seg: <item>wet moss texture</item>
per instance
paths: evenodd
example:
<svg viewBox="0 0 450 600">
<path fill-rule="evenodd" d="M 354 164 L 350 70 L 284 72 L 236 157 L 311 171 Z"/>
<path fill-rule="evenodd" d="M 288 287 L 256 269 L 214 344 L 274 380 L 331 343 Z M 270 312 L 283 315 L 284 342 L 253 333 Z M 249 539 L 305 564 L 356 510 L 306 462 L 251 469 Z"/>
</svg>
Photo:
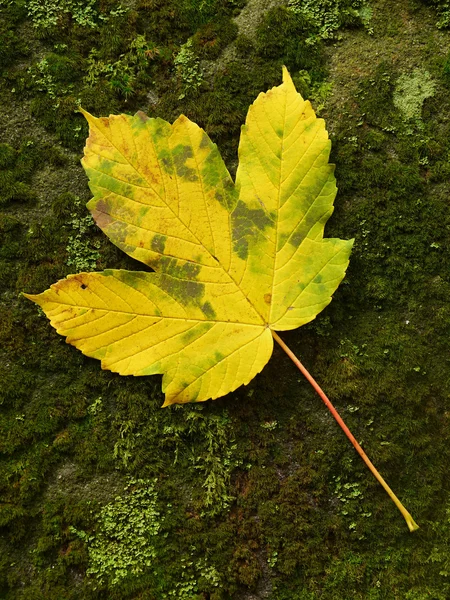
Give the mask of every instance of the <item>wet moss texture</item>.
<svg viewBox="0 0 450 600">
<path fill-rule="evenodd" d="M 450 43 L 448 2 L 403 0 L 289 2 L 253 0 L 47 0 L 21 0 L 0 2 L 1 67 L 0 162 L 0 488 L 0 597 L 5 600 L 159 600 L 165 598 L 187 600 L 447 600 L 450 596 L 450 341 Z M 312 324 L 282 336 L 322 385 L 364 448 L 421 527 L 411 535 L 398 512 L 362 463 L 318 398 L 278 347 L 266 369 L 249 385 L 215 402 L 162 409 L 159 377 L 126 378 L 104 371 L 57 335 L 39 310 L 19 293 L 38 293 L 73 271 L 142 267 L 113 246 L 92 223 L 84 204 L 91 198 L 80 161 L 87 128 L 78 105 L 97 116 L 138 111 L 172 121 L 182 112 L 204 128 L 219 148 L 231 173 L 236 171 L 238 136 L 249 105 L 260 92 L 280 83 L 282 63 L 288 66 L 299 89 L 310 98 L 329 128 L 339 191 L 326 236 L 356 239 L 347 276 L 330 305 Z"/>
</svg>

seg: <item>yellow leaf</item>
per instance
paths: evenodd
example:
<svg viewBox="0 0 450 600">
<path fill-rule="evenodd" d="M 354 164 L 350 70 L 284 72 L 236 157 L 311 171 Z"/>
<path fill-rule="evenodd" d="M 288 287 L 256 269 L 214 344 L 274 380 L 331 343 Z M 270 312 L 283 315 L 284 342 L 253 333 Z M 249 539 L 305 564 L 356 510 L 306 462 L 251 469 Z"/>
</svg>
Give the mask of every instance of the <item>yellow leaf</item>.
<svg viewBox="0 0 450 600">
<path fill-rule="evenodd" d="M 330 144 L 323 120 L 317 119 L 309 103 L 297 93 L 287 70 L 283 69 L 283 84 L 258 97 L 250 109 L 241 135 L 236 185 L 232 180 L 215 146 L 204 131 L 182 115 L 172 125 L 160 119 L 148 119 L 143 113 L 96 118 L 84 112 L 91 128 L 83 161 L 94 197 L 87 205 L 99 227 L 121 250 L 152 268 L 154 273 L 113 270 L 69 276 L 38 296 L 26 295 L 41 306 L 57 331 L 85 354 L 102 360 L 102 367 L 126 375 L 163 374 L 164 405 L 218 398 L 249 382 L 267 364 L 273 349 L 272 331 L 294 329 L 312 320 L 327 305 L 345 273 L 353 240 L 323 239 L 324 225 L 332 212 L 336 189 L 333 165 L 328 164 Z"/>
</svg>

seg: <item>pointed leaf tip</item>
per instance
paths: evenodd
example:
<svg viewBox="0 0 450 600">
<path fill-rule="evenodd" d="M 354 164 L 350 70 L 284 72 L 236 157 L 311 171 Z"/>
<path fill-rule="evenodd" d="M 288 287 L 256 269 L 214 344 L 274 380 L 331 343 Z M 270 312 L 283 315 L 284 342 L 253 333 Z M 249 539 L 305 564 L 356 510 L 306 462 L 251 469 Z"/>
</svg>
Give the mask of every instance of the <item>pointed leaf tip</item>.
<svg viewBox="0 0 450 600">
<path fill-rule="evenodd" d="M 292 83 L 292 79 L 288 70 L 286 66 L 284 64 L 282 67 L 282 79 L 283 83 Z"/>
<path fill-rule="evenodd" d="M 35 301 L 35 298 L 38 296 L 36 295 L 29 294 L 22 292 L 21 291 L 20 295 L 30 300 Z"/>
<path fill-rule="evenodd" d="M 282 69 L 282 81 L 284 86 L 287 86 L 288 89 L 298 95 L 302 101 L 304 100 L 302 96 L 298 91 L 295 86 L 293 82 L 290 74 L 287 68 L 283 64 Z"/>
<path fill-rule="evenodd" d="M 99 119 L 81 107 L 79 107 L 78 110 L 83 116 L 86 120 L 88 124 L 90 129 L 94 126 L 95 126 Z"/>
<path fill-rule="evenodd" d="M 92 115 L 87 111 L 80 106 L 78 108 L 78 112 L 79 112 L 88 120 L 90 116 L 92 119 Z"/>
</svg>

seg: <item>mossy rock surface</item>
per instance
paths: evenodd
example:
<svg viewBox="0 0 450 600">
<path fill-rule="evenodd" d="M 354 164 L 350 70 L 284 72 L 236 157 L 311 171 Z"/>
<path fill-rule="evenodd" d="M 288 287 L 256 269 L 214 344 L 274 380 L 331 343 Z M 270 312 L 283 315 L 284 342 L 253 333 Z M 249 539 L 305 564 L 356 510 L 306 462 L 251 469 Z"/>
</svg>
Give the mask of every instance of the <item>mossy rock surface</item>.
<svg viewBox="0 0 450 600">
<path fill-rule="evenodd" d="M 42 4 L 29 0 L 0 6 L 1 32 L 0 127 L 0 409 L 0 598 L 7 600 L 159 600 L 163 598 L 185 600 L 449 600 L 450 507 L 448 466 L 450 462 L 450 165 L 450 43 L 448 2 L 410 0 L 357 2 L 317 2 L 324 12 L 323 22 L 291 10 L 299 3 L 226 0 L 65 1 Z M 279 349 L 252 384 L 216 401 L 161 410 L 160 378 L 128 378 L 101 371 L 98 363 L 70 348 L 21 292 L 39 293 L 75 269 L 140 268 L 97 231 L 84 207 L 91 196 L 79 161 L 87 131 L 78 104 L 99 115 L 140 110 L 172 121 L 182 112 L 203 126 L 218 145 L 231 172 L 236 170 L 239 132 L 249 106 L 260 92 L 280 83 L 282 63 L 287 63 L 299 88 L 309 95 L 331 134 L 339 193 L 325 235 L 356 240 L 347 276 L 328 308 L 311 324 L 282 336 L 324 388 L 366 451 L 421 527 L 410 535 L 398 511 L 361 462 L 317 396 Z M 177 59 L 188 43 L 184 68 Z"/>
</svg>

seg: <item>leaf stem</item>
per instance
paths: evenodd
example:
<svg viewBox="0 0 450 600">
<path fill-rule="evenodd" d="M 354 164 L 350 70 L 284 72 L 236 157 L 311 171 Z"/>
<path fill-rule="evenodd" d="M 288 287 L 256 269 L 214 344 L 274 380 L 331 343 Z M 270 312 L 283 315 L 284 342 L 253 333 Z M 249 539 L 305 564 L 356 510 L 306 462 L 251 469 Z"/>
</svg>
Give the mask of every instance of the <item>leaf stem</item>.
<svg viewBox="0 0 450 600">
<path fill-rule="evenodd" d="M 318 384 L 299 360 L 273 329 L 271 332 L 274 338 L 306 378 L 324 402 L 340 426 L 363 460 L 398 508 L 404 517 L 410 532 L 417 530 L 419 527 L 394 493 L 382 477 L 346 425 L 328 398 Z"/>
</svg>

